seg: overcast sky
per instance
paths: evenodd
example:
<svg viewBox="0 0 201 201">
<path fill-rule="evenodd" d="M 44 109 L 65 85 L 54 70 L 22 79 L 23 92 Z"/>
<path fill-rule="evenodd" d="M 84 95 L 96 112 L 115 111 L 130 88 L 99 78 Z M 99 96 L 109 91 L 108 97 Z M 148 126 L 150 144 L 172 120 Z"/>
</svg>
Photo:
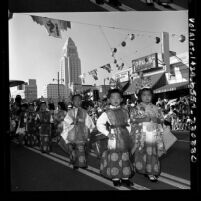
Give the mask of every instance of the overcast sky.
<svg viewBox="0 0 201 201">
<path fill-rule="evenodd" d="M 98 68 L 98 74 L 99 80 L 95 81 L 89 74 L 86 78 L 86 84 L 103 84 L 104 77 L 111 77 L 112 73 L 117 71 L 113 64 L 113 59 L 111 55 L 110 47 L 118 47 L 117 57 L 119 61 L 125 63 L 125 68 L 131 67 L 131 60 L 156 52 L 161 53 L 161 44 L 155 44 L 155 37 L 160 36 L 163 31 L 170 33 L 170 49 L 179 53 L 188 51 L 188 39 L 184 43 L 179 42 L 178 36 L 182 34 L 188 37 L 188 11 L 159 11 L 139 12 L 114 12 L 66 13 L 14 13 L 13 17 L 9 22 L 9 69 L 10 79 L 18 79 L 27 81 L 29 79 L 36 79 L 38 88 L 38 96 L 42 96 L 42 91 L 45 84 L 53 83 L 52 79 L 57 78 L 57 74 L 59 67 L 62 54 L 62 49 L 68 37 L 71 37 L 77 47 L 79 56 L 81 60 L 81 65 L 82 73 L 87 73 L 91 70 Z M 33 21 L 29 15 L 34 15 L 58 19 L 71 21 L 71 29 L 62 32 L 62 39 L 56 38 L 49 36 L 44 26 L 42 26 Z M 111 63 L 113 70 L 111 74 L 99 67 L 107 63 Z M 92 24 L 106 26 L 118 27 L 123 29 L 113 29 L 96 26 L 87 25 L 82 23 Z M 136 38 L 132 41 L 126 36 L 130 33 L 135 34 Z M 127 44 L 124 48 L 120 46 L 121 42 L 126 39 Z M 173 37 L 172 34 L 178 35 Z"/>
</svg>

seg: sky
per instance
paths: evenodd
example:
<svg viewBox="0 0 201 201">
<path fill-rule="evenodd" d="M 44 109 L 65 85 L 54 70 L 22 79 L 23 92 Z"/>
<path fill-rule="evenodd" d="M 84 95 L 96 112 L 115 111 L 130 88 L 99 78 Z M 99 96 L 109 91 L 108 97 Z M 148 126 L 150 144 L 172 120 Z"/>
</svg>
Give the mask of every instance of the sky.
<svg viewBox="0 0 201 201">
<path fill-rule="evenodd" d="M 170 50 L 177 52 L 177 54 L 188 51 L 188 11 L 157 11 L 139 12 L 135 11 L 133 12 L 100 12 L 46 13 L 14 13 L 13 17 L 9 22 L 9 75 L 10 79 L 18 79 L 26 81 L 29 79 L 37 79 L 38 97 L 41 97 L 45 84 L 53 83 L 53 78 L 57 78 L 57 74 L 60 64 L 60 60 L 63 54 L 62 48 L 70 36 L 77 47 L 79 57 L 81 61 L 81 71 L 86 74 L 85 84 L 98 85 L 103 84 L 104 78 L 112 76 L 117 70 L 114 64 L 111 52 L 111 48 L 117 48 L 116 56 L 119 63 L 123 62 L 125 65 L 125 69 L 131 66 L 131 60 L 139 58 L 156 52 L 161 53 L 161 43 L 155 44 L 155 36 L 161 37 L 162 32 L 169 32 L 170 36 Z M 66 31 L 62 31 L 62 39 L 49 36 L 44 26 L 42 26 L 33 21 L 30 15 L 33 15 L 57 19 L 71 21 L 71 28 Z M 87 72 L 97 68 L 99 80 L 95 81 Z M 113 70 L 110 74 L 105 70 L 99 68 L 107 63 L 111 64 Z M 187 40 L 182 43 L 178 40 L 181 34 L 185 35 Z M 135 40 L 129 40 L 128 34 L 135 34 Z M 122 41 L 126 41 L 126 47 L 120 45 Z M 107 26 L 112 27 L 117 28 L 107 28 Z M 172 34 L 176 34 L 174 37 Z M 96 25 L 93 26 L 88 24 Z"/>
</svg>

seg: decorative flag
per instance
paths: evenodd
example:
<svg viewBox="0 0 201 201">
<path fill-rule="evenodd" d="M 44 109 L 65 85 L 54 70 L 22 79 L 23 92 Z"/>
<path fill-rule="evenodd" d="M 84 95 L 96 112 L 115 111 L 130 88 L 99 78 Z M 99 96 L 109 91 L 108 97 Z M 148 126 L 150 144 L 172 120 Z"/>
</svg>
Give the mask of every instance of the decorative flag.
<svg viewBox="0 0 201 201">
<path fill-rule="evenodd" d="M 95 69 L 91 71 L 90 70 L 89 75 L 93 75 L 91 76 L 96 80 L 98 80 L 97 73 L 97 69 Z"/>
<path fill-rule="evenodd" d="M 110 73 L 112 69 L 111 70 L 111 65 L 109 64 L 107 64 L 105 65 L 101 67 L 99 67 L 108 71 L 108 73 Z"/>
<path fill-rule="evenodd" d="M 112 78 L 110 78 L 110 80 L 109 84 L 112 85 L 116 84 L 116 81 Z"/>
<path fill-rule="evenodd" d="M 58 37 L 56 38 L 61 38 L 61 30 L 67 30 L 67 28 L 71 28 L 71 23 L 68 21 L 53 19 L 45 17 L 33 16 L 31 16 L 34 22 L 35 22 L 41 25 L 45 26 L 45 27 L 49 34 L 49 36 Z"/>
</svg>

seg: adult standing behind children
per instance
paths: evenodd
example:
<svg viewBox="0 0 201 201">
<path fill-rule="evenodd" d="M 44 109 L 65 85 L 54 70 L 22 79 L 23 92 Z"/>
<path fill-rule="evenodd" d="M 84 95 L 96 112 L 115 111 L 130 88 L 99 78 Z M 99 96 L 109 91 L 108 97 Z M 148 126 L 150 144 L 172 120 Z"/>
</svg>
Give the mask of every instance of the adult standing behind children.
<svg viewBox="0 0 201 201">
<path fill-rule="evenodd" d="M 128 125 L 129 120 L 129 116 L 127 110 L 123 109 L 120 105 L 122 101 L 122 92 L 118 89 L 113 89 L 108 92 L 108 97 L 110 104 L 109 108 L 104 112 L 100 116 L 97 121 L 97 129 L 103 134 L 109 138 L 108 143 L 108 149 L 103 152 L 100 164 L 100 173 L 105 177 L 112 179 L 114 186 L 119 186 L 123 185 L 128 186 L 132 186 L 133 182 L 129 180 L 133 172 L 132 164 L 129 159 L 129 152 L 131 148 L 131 139 L 129 133 L 131 128 L 129 124 Z"/>
</svg>

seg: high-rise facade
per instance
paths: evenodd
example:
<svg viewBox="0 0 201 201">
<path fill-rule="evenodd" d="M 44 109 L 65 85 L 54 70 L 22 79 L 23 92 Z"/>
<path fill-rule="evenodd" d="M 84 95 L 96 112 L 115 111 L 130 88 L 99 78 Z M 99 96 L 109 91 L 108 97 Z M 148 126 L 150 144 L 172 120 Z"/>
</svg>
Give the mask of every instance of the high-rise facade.
<svg viewBox="0 0 201 201">
<path fill-rule="evenodd" d="M 63 50 L 63 55 L 60 62 L 60 75 L 61 79 L 64 79 L 64 82 L 67 89 L 67 93 L 69 96 L 70 92 L 74 92 L 81 89 L 81 78 L 79 77 L 81 74 L 81 62 L 79 57 L 78 54 L 77 48 L 73 40 L 69 37 L 69 38 L 64 45 Z"/>
<path fill-rule="evenodd" d="M 65 91 L 65 86 L 63 84 L 59 84 L 59 89 L 58 88 L 58 84 L 47 84 L 49 85 L 45 85 L 43 91 L 43 97 L 51 100 L 56 103 L 59 101 L 65 101 L 67 97 L 66 90 Z M 58 91 L 58 89 L 59 90 L 59 94 Z"/>
</svg>

